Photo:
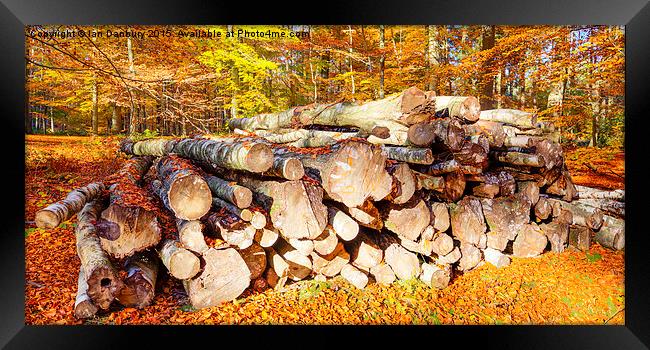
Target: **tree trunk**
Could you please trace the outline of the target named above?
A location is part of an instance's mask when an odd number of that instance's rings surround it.
[[[533,113],[512,109],[488,109],[480,112],[480,120],[496,122],[516,127],[522,130],[534,129],[537,128],[537,115]]]
[[[251,273],[250,280],[255,280],[262,276],[262,275],[266,269],[267,263],[267,259],[265,251],[260,245],[255,243],[247,248],[243,249],[239,249],[239,253],[242,257]]]
[[[451,118],[446,118],[442,119],[438,119],[428,122],[418,123],[413,125],[408,128],[407,139],[412,145],[422,147],[433,147],[439,149],[447,149],[453,151],[459,150],[463,145],[465,136],[465,132],[461,125],[458,121]]]
[[[321,255],[326,255],[331,253],[336,247],[339,241],[336,234],[334,230],[330,225],[325,230],[320,236],[313,240],[313,251],[314,251]]]
[[[37,227],[49,229],[57,227],[60,223],[69,219],[83,208],[85,204],[99,197],[105,189],[103,182],[95,182],[87,185],[87,186],[75,189],[69,193],[64,200],[52,204],[43,209],[39,210],[35,215],[35,222]]]
[[[599,230],[603,224],[604,216],[600,209],[585,205],[577,201],[570,203],[555,199],[547,198],[551,205],[560,205],[562,209],[569,211],[572,215],[572,220],[571,224],[575,225],[586,226],[593,230]]]
[[[151,254],[139,253],[128,259],[125,265],[127,276],[124,280],[125,287],[116,295],[116,299],[125,307],[132,307],[140,309],[151,304],[153,300],[159,264],[158,263],[158,258]]]
[[[404,280],[418,277],[420,274],[420,263],[416,255],[402,247],[398,238],[389,234],[382,234],[380,235],[376,235],[378,246],[384,250],[384,261],[391,267],[397,278]]]
[[[392,269],[389,265],[384,262],[381,263],[373,267],[369,270],[370,274],[374,277],[376,283],[386,285],[391,285],[395,281],[396,277]]]
[[[202,272],[196,277],[192,279],[183,281],[185,289],[192,305],[196,309],[216,306],[224,302],[236,299],[250,285],[251,277],[251,272],[242,256],[235,249],[231,248],[219,249],[211,248],[202,255],[205,265]]]
[[[432,99],[435,101],[436,117],[449,117],[456,118],[465,123],[474,123],[479,119],[479,115],[481,108],[478,99],[472,96],[467,97],[455,96],[436,96]]]
[[[578,250],[583,251],[588,251],[590,248],[592,231],[587,227],[574,225],[570,225],[568,243],[568,244]]]
[[[510,264],[510,258],[499,250],[490,248],[486,248],[483,252],[483,256],[485,261],[491,264],[497,268],[505,267]]]
[[[579,199],[609,199],[619,201],[625,201],[625,191],[621,189],[611,191],[607,191],[601,190],[594,188],[577,185],[575,187],[578,192]]]
[[[481,95],[481,106],[486,109],[491,109],[495,107],[494,94],[494,77],[489,73],[487,73],[488,77],[483,78],[480,83]],[[481,25],[482,37],[481,51],[486,51],[494,48],[495,40],[496,26],[492,25],[486,25],[482,26]],[[493,65],[495,60],[492,58],[487,61],[482,69],[483,72],[488,72],[491,70],[491,65]]]
[[[479,243],[480,236],[484,235],[486,231],[486,226],[480,201],[478,199],[465,197],[462,200],[455,204],[453,203],[449,204],[450,212],[450,217],[452,232],[453,236],[460,241],[476,245]]]
[[[350,264],[345,264],[342,269],[340,273],[343,278],[351,284],[357,288],[362,289],[366,286],[368,282],[368,278],[366,274],[361,271]]]
[[[557,253],[563,252],[567,244],[569,236],[569,224],[561,222],[552,222],[547,224],[542,224],[539,226],[542,231],[546,236],[551,245],[551,251]]]
[[[482,259],[482,255],[480,249],[474,245],[465,242],[461,242],[460,247],[461,257],[458,263],[457,268],[461,271],[466,272],[474,268],[479,264]]]
[[[388,159],[415,164],[432,164],[434,159],[431,149],[425,148],[412,148],[389,146],[382,146],[382,150],[386,155]]]
[[[415,192],[417,184],[414,173],[406,163],[398,163],[396,164],[387,166],[387,170],[393,179],[393,185],[390,193],[387,197],[383,198],[395,204],[404,204],[412,198]]]
[[[379,70],[379,98],[382,99],[385,97],[384,88],[385,63],[385,55],[383,51],[385,47],[385,30],[384,25],[379,25],[379,48],[382,52],[379,61],[380,65]]]
[[[92,91],[92,113],[91,117],[92,131],[93,135],[98,135],[98,89],[96,76],[93,80]]]
[[[594,237],[594,241],[597,242],[603,246],[615,250],[623,250],[625,246],[625,229],[624,231],[625,224],[624,220],[619,219],[609,216],[604,216],[604,221],[603,225]]]
[[[209,248],[206,243],[204,238],[202,225],[200,221],[196,220],[188,221],[176,218],[176,223],[178,234],[179,242],[186,248],[190,250],[199,254],[203,253]]]
[[[237,216],[225,210],[222,210],[211,214],[205,219],[206,225],[213,234],[217,235],[226,242],[231,245],[236,246],[240,249],[244,249],[253,244],[256,230],[250,223],[246,222]]]
[[[94,224],[99,218],[103,206],[100,201],[94,200],[85,205],[78,215],[78,222],[75,232],[77,256],[78,254],[81,264],[81,269],[86,280],[85,281],[88,286],[86,293],[94,305],[105,310],[109,307],[116,295],[124,286],[117,273],[110,261],[108,256],[103,249],[97,236]]]
[[[340,273],[342,268],[350,261],[350,256],[344,247],[343,243],[338,242],[333,251],[328,254],[324,255],[314,252],[310,255],[313,263],[313,271],[316,273],[321,274],[327,277],[333,277]]]
[[[88,284],[85,276],[83,267],[81,267],[79,273],[78,281],[77,294],[75,299],[74,310],[74,314],[76,318],[80,319],[91,318],[97,313],[98,309],[93,303],[87,293],[88,289]]]
[[[144,189],[139,186],[145,173],[149,170],[152,160],[150,156],[133,158],[125,162],[121,169],[115,174],[117,178],[115,182],[110,188],[111,194],[109,207],[101,213],[101,218],[108,223],[102,227],[109,228],[119,226],[119,237],[100,238],[103,249],[112,256],[119,259],[130,256],[137,252],[145,250],[158,244],[161,238],[161,228],[155,212],[156,204],[152,196]],[[101,234],[105,237],[110,235]]]
[[[454,248],[454,243],[452,237],[445,233],[441,232],[436,232],[432,240],[432,252],[440,256],[444,256],[452,252]]]
[[[316,169],[322,186],[329,198],[342,203],[349,207],[360,206],[366,199],[371,198],[375,200],[380,200],[384,198],[391,192],[392,178],[385,169],[386,157],[379,148],[364,142],[345,142],[332,148],[332,152],[312,158],[312,154],[300,155],[303,165],[308,168]]]
[[[449,265],[439,266],[435,264],[426,263],[422,263],[421,268],[422,271],[419,278],[422,281],[428,286],[432,288],[439,289],[443,289],[447,287],[451,279],[451,269]]]
[[[273,246],[277,240],[279,236],[278,232],[274,229],[270,229],[264,228],[256,232],[254,237],[254,241],[260,245],[261,247],[266,248]]]
[[[365,271],[367,271],[381,262],[383,257],[383,251],[375,242],[374,238],[376,234],[361,231],[355,240],[346,243],[345,246],[346,250],[350,255],[350,263],[359,268]]]
[[[302,280],[310,274],[312,270],[312,262],[308,256],[304,255],[294,248],[287,242],[283,239],[279,239],[274,248],[278,254],[282,257],[286,264],[286,273],[283,268],[279,271],[275,266],[274,268],[279,277],[285,275],[290,279],[294,281]]]
[[[120,114],[118,113],[117,108],[118,108],[115,102],[111,102],[111,111],[112,115],[111,120],[111,132],[114,134],[120,133],[122,130],[122,119]]]
[[[513,245],[513,256],[520,257],[533,257],[541,254],[546,247],[548,242],[547,238],[542,231],[539,226],[534,223],[530,223],[525,225],[518,233]]]
[[[251,190],[247,188],[222,179],[212,175],[204,176],[205,180],[212,192],[215,196],[229,202],[242,209],[247,208],[251,205],[253,196]]]
[[[158,252],[162,262],[169,272],[171,276],[181,280],[186,280],[196,276],[200,270],[200,259],[192,252],[182,247],[180,242],[169,239],[163,242],[159,251]]]
[[[342,206],[343,211],[353,218],[362,226],[370,228],[376,230],[381,230],[384,224],[379,211],[372,201],[366,200],[363,204],[357,207],[350,207]]]
[[[389,205],[384,211],[385,220],[384,224],[387,229],[395,233],[399,236],[413,241],[417,240],[422,232],[431,223],[430,213],[430,209],[423,200],[413,200],[405,205]]]
[[[431,212],[434,219],[433,227],[438,231],[443,232],[447,231],[450,226],[450,219],[449,208],[447,204],[438,202],[431,202]]]
[[[176,217],[185,220],[195,220],[204,216],[210,209],[212,202],[212,195],[209,187],[196,168],[188,161],[175,156],[167,156],[160,159],[156,166],[156,170],[162,186],[156,191],[166,208],[173,212]]]
[[[485,199],[481,200],[482,212],[489,228],[487,235],[487,246],[494,249],[501,251],[505,250],[508,241],[515,239],[516,237],[530,221],[530,213],[531,205],[523,195],[513,195],[515,196],[502,197],[491,199]]]
[[[342,211],[334,207],[328,207],[328,221],[332,228],[333,232],[344,241],[350,241],[357,237],[359,230],[359,226],[357,222],[349,216]]]

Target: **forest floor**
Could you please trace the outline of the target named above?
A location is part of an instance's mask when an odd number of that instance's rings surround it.
[[[566,251],[560,254],[547,253],[535,258],[522,259],[514,258],[509,266],[497,269],[488,263],[455,278],[445,290],[431,289],[416,280],[397,282],[390,286],[371,284],[362,291],[337,278],[327,282],[305,281],[290,286],[283,292],[268,290],[260,293],[247,291],[236,300],[219,306],[200,310],[192,310],[180,283],[161,272],[153,304],[141,310],[116,307],[84,323],[93,324],[605,324],[624,324],[625,295],[624,288],[624,252],[612,252],[594,243],[589,252]],[[76,216],[54,229],[37,229],[32,220],[37,210],[64,197],[72,189],[103,178],[117,170],[125,157],[117,153],[118,139],[107,137],[63,137],[29,135],[26,139],[25,210],[25,239],[26,251],[25,324],[82,324],[73,315],[73,307],[76,293],[79,261],[76,255],[74,229]],[[624,188],[624,157],[622,152],[574,149],[567,151],[567,163],[576,183],[609,189]]]

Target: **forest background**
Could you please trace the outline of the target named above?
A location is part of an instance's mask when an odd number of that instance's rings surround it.
[[[554,122],[561,132],[561,141],[565,146],[593,147],[622,150],[624,137],[624,26],[573,26],[421,25],[229,26],[26,26],[26,134],[105,135],[127,134],[132,136],[185,135],[226,131],[227,119],[277,111],[314,102],[361,101],[380,98],[412,86],[435,91],[439,95],[478,96],[482,109],[513,108],[537,112],[540,119]],[[65,37],[43,35],[54,32],[143,32],[144,36],[96,37],[92,35]],[[241,29],[269,33],[284,33],[283,38],[226,36]],[[218,38],[179,36],[179,30],[188,33],[197,31],[220,33]]]

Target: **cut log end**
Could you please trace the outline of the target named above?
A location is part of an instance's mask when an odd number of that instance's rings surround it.
[[[248,171],[249,170],[252,172],[263,172],[269,169],[273,164],[273,153],[269,146],[261,143],[256,143],[249,147],[248,153],[245,160]]]
[[[169,192],[169,202],[173,210],[177,217],[187,220],[193,220],[198,219],[207,213],[211,207],[212,201],[211,192],[206,182],[200,176],[194,175],[189,175],[180,178],[172,183]]]
[[[302,163],[299,159],[294,158],[290,158],[285,161],[283,165],[282,174],[283,172],[283,177],[289,180],[299,180],[304,176],[305,172]]]
[[[108,309],[115,296],[124,286],[123,282],[117,277],[114,270],[106,266],[100,266],[94,269],[88,278],[87,282],[89,287],[87,293],[91,300],[101,309]]]
[[[250,206],[253,198],[251,190],[247,188],[239,186],[235,186],[233,190],[233,200],[235,205],[240,208],[246,208]]]
[[[38,228],[42,228],[49,229],[57,227],[60,223],[60,219],[55,213],[48,210],[41,210],[36,213],[35,218],[35,222]]]

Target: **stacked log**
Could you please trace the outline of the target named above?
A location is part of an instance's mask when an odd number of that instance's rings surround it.
[[[159,258],[169,275],[182,281],[192,305],[199,309],[237,298],[247,287],[258,291],[268,286],[278,289],[302,279],[341,277],[359,289],[371,283],[389,284],[398,279],[418,279],[432,288],[445,288],[459,274],[466,273],[486,262],[500,268],[509,264],[512,259],[534,257],[545,252],[560,253],[569,247],[585,250],[592,241],[617,251],[624,248],[624,194],[574,186],[551,124],[537,121],[535,113],[513,110],[481,111],[476,97],[439,96],[412,88],[381,100],[363,103],[312,104],[273,114],[265,114],[229,121],[233,136],[203,135],[191,138],[124,141],[120,151],[133,156],[117,185],[109,186],[110,205],[119,205],[124,189],[140,188],[142,201],[153,195],[157,208],[145,207],[152,217],[139,217],[140,225],[156,225],[162,214],[171,217],[172,230],[152,241],[116,251],[108,244],[129,235],[123,222],[109,223],[113,216],[94,222],[93,246],[111,280],[117,265],[131,276],[115,282],[121,289],[99,298],[92,270],[84,267],[79,275],[78,316],[91,315],[115,298],[124,305],[142,307],[151,301]],[[97,207],[101,185],[89,185],[55,206],[67,209],[47,209],[50,225],[66,219],[88,201]],[[152,162],[154,169],[144,176]]]

